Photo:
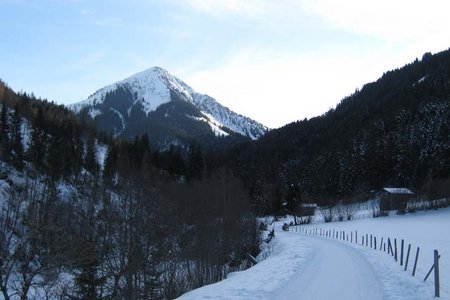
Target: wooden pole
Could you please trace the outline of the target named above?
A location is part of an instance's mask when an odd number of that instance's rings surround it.
[[[392,249],[391,245],[390,238],[388,238],[388,254],[392,254]]]
[[[362,236],[362,245],[364,245],[364,236]]]
[[[353,231],[351,231],[350,238],[350,242],[353,243]]]
[[[440,297],[440,293],[439,270],[439,255],[438,250],[434,250],[434,268],[435,272],[434,273],[435,291],[435,297]]]
[[[366,234],[366,241],[365,239],[366,243],[366,246],[368,246],[368,234]]]
[[[400,266],[403,266],[404,248],[404,241],[402,238],[401,243],[401,249],[400,262]]]
[[[373,244],[373,237],[371,233],[370,235],[370,248],[372,248]]]
[[[395,257],[395,261],[399,261],[397,259],[397,242],[395,238],[394,240],[395,252],[394,259]]]
[[[408,247],[406,258],[405,265],[405,269],[404,269],[406,272],[408,265],[410,252],[411,248],[411,244],[409,244]]]
[[[355,242],[357,245],[358,242],[358,238],[357,229],[355,232]]]
[[[374,236],[374,249],[377,250],[377,243],[376,236]]]
[[[420,249],[420,247],[417,247],[415,259],[413,270],[412,276],[415,276],[416,269],[419,255]]]
[[[380,245],[380,251],[382,251],[383,241],[384,238],[382,237]]]

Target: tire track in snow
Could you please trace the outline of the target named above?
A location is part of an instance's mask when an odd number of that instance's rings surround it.
[[[344,244],[318,237],[310,236],[302,236],[302,238],[312,245],[314,251],[307,261],[297,273],[282,287],[273,293],[273,299],[318,299],[344,299],[348,300],[379,299],[383,299],[382,287],[378,279],[377,274],[373,268],[361,253],[355,249]]]

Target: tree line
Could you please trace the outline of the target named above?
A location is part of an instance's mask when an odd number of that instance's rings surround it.
[[[148,137],[144,135],[130,142],[114,139],[98,133],[87,124],[81,123],[65,108],[26,94],[15,94],[3,82],[0,86],[0,101],[2,108],[0,119],[1,170],[0,177],[2,184],[0,219],[0,291],[4,299],[30,298],[53,299],[172,299],[191,289],[223,279],[228,272],[247,268],[246,254],[258,254],[259,237],[247,191],[229,168],[217,166],[199,145],[192,144],[186,152],[174,147],[164,152],[151,151]]]
[[[378,191],[384,187],[408,187],[424,197],[450,197],[450,190],[445,187],[450,175],[450,49],[433,55],[426,53],[423,57],[401,68],[387,72],[377,81],[367,84],[342,100],[335,108],[320,116],[295,122],[271,131],[256,142],[239,145],[228,152],[227,164],[240,176],[251,193],[253,208],[260,214],[284,213],[290,207],[297,209],[300,203],[317,203],[323,206],[334,205],[338,202],[362,201],[373,196],[372,192]],[[437,195],[430,195],[430,185],[442,192]]]

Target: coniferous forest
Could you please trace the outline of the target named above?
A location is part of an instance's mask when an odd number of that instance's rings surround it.
[[[239,180],[224,166],[214,167],[199,145],[192,145],[185,154],[174,147],[162,153],[151,151],[147,136],[140,137],[131,142],[115,140],[96,133],[95,129],[80,123],[68,109],[26,94],[16,94],[1,82],[0,97],[2,105],[0,125],[1,139],[1,177],[6,200],[0,212],[0,291],[4,299],[26,298],[53,299],[171,299],[191,289],[223,279],[228,272],[247,268],[246,254],[257,255],[259,244],[254,215],[250,208],[248,194]],[[104,163],[98,162],[103,149]]]
[[[286,203],[296,211],[300,203],[317,203],[322,206],[334,205],[339,202],[350,203],[374,197],[373,193],[385,187],[408,187],[417,193],[419,197],[438,199],[450,195],[450,50],[433,55],[426,53],[421,59],[395,70],[387,72],[378,80],[367,84],[344,99],[333,109],[322,115],[311,119],[299,121],[271,131],[254,143],[238,146],[229,151],[227,160],[251,192],[253,209],[259,214],[286,212]]]
[[[256,141],[246,141],[219,151],[219,146],[204,147],[200,141],[182,146],[172,146],[164,151],[151,149],[152,142],[145,134],[131,139],[117,139],[103,132],[65,107],[25,93],[17,93],[0,81],[0,190],[3,201],[0,210],[0,291],[3,299],[172,299],[191,289],[223,279],[230,272],[247,268],[250,264],[247,257],[257,255],[261,243],[256,216],[297,213],[301,203],[314,203],[327,207],[340,202],[349,203],[369,199],[373,192],[387,186],[408,187],[421,197],[436,199],[450,196],[450,50],[433,55],[429,54],[399,69],[387,72],[377,81],[366,85],[341,101],[335,108],[320,116],[296,122],[271,131]]]

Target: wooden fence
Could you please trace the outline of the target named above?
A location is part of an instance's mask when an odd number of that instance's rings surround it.
[[[406,243],[404,239],[399,240],[390,238],[381,237],[381,240],[372,234],[362,234],[357,231],[350,231],[318,228],[305,228],[297,226],[289,227],[289,231],[329,238],[360,245],[385,253],[392,256],[394,260],[404,267],[403,271],[408,271],[412,246],[410,242],[406,248]],[[440,256],[438,250],[434,250],[434,262],[424,279],[426,281],[434,270],[434,275],[435,297],[440,297],[439,268],[439,262]],[[414,261],[411,272],[411,276],[415,276],[419,259],[420,247],[415,248]]]

